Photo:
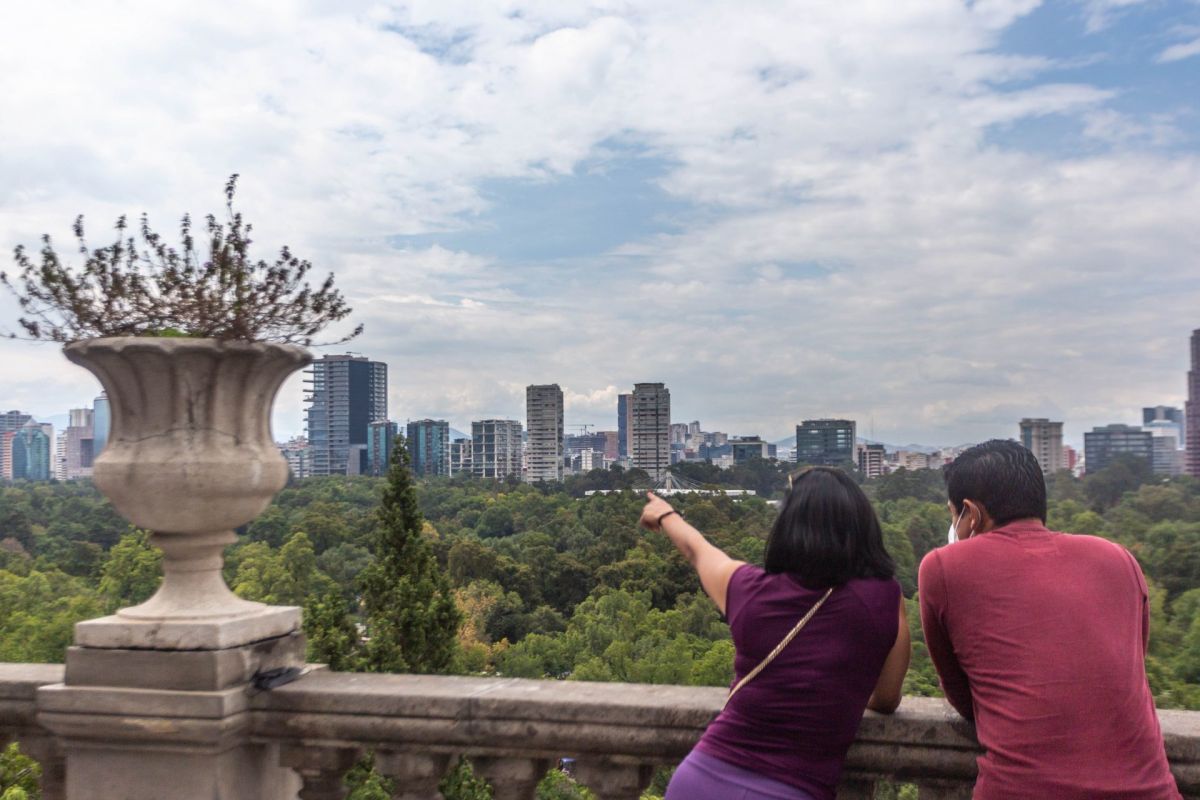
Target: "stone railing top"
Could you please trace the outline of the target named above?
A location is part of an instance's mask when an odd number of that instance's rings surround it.
[[[38,686],[62,682],[65,668],[60,664],[0,663],[0,702],[34,702]]]
[[[250,702],[257,715],[255,730],[265,740],[452,752],[472,751],[479,754],[624,758],[656,763],[674,763],[686,754],[721,706],[726,690],[719,688],[510,679],[338,673],[319,670],[291,684],[258,695]],[[867,711],[847,760],[847,773],[869,780],[877,778],[968,782],[974,779],[979,751],[972,727],[939,698],[906,697],[892,716]],[[1190,795],[1200,789],[1200,712],[1162,711],[1160,717],[1168,754],[1181,787]]]
[[[320,670],[258,697],[255,706],[274,711],[301,711],[309,713],[465,719],[475,716],[498,718],[542,719],[560,722],[615,722],[631,726],[647,725],[689,728],[704,727],[719,708],[726,690],[707,687],[417,675],[343,673]]]

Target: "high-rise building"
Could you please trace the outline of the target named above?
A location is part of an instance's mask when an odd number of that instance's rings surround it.
[[[1176,438],[1180,448],[1184,448],[1186,443],[1186,416],[1182,408],[1159,405],[1157,406],[1143,408],[1143,425],[1147,427],[1163,428],[1168,425],[1174,426],[1176,433]]]
[[[511,476],[520,477],[523,463],[522,426],[520,422],[513,420],[490,419],[472,422],[472,438],[471,469],[473,474],[479,477],[505,479]]]
[[[884,444],[869,443],[857,446],[857,463],[859,471],[865,478],[871,479],[884,475],[884,464],[886,457],[886,453]]]
[[[346,475],[364,475],[368,474],[368,446],[366,443],[360,444],[356,443],[350,445],[347,450],[347,462]]]
[[[739,437],[729,439],[728,443],[733,464],[741,464],[756,458],[766,460],[771,457],[771,445],[757,436],[751,437]]]
[[[1190,341],[1190,362],[1191,368],[1188,374],[1188,399],[1185,406],[1184,432],[1186,443],[1186,473],[1200,479],[1200,328],[1193,331]]]
[[[1150,432],[1152,436],[1152,468],[1155,474],[1172,477],[1184,474],[1185,462],[1185,451],[1179,449],[1179,432],[1178,425],[1164,420],[1157,420],[1143,426],[1143,430]]]
[[[1088,473],[1095,473],[1109,466],[1118,455],[1127,454],[1145,459],[1149,463],[1153,464],[1153,447],[1152,434],[1138,427],[1122,424],[1112,424],[1105,426],[1099,426],[1084,434],[1084,454],[1085,468]]]
[[[312,364],[306,372],[305,382],[309,384],[306,413],[307,435],[311,450],[313,475],[333,475],[358,474],[365,471],[365,463],[352,463],[351,449],[354,448],[354,457],[364,462],[370,421],[387,420],[387,364],[371,361],[363,356],[343,355],[328,355]]]
[[[585,473],[595,469],[603,469],[608,466],[609,460],[602,451],[594,450],[584,450],[571,458],[572,470],[577,473]]]
[[[611,463],[617,461],[619,457],[620,445],[620,436],[618,431],[601,431],[596,435],[601,435],[605,437],[604,455],[607,462]]]
[[[73,480],[91,476],[94,453],[93,425],[94,419],[93,409],[88,408],[69,410],[69,424],[66,430],[65,471],[66,479]]]
[[[67,479],[66,470],[66,460],[67,438],[66,430],[64,429],[59,431],[56,438],[54,458],[54,476],[57,481],[64,481]]]
[[[856,463],[856,421],[841,419],[815,419],[802,421],[796,428],[796,463],[804,464],[838,466]]]
[[[671,463],[670,430],[670,393],[663,383],[637,383],[630,399],[631,409],[630,430],[632,467],[644,470],[654,481],[664,477]]]
[[[292,477],[298,480],[311,476],[311,451],[307,438],[298,436],[290,439],[285,443],[279,445],[280,451],[287,462]]]
[[[531,483],[561,481],[563,477],[564,449],[564,406],[563,393],[558,384],[544,385],[528,385],[526,391],[527,430],[528,434],[526,480]]]
[[[472,474],[472,438],[455,438],[450,445],[450,461],[449,468],[451,476],[463,473]]]
[[[16,410],[0,413],[0,438],[7,433],[14,433],[32,420],[32,416]],[[0,476],[8,475],[11,470],[7,462],[7,456],[4,448],[0,446]]]
[[[671,445],[685,445],[689,436],[689,423],[671,423],[669,437]]]
[[[17,431],[5,434],[5,448],[8,452],[9,478],[16,480],[47,481],[52,477],[51,443],[53,439],[52,433],[47,434],[44,426],[30,422]]]
[[[17,431],[6,431],[0,434],[0,479],[7,480],[14,480],[13,461],[13,449],[15,437],[17,436]]]
[[[395,422],[384,420],[370,422],[368,429],[368,435],[366,461],[366,474],[378,477],[386,475],[390,467],[395,441],[399,434],[399,425]]]
[[[632,406],[632,394],[619,394],[618,399],[617,417],[618,425],[618,458],[626,459],[631,457],[632,449],[632,442],[631,438],[632,430],[631,420]]]
[[[577,455],[582,452],[595,450],[604,451],[608,445],[608,437],[602,432],[594,433],[568,434],[564,439],[564,451],[567,456]]]
[[[1075,471],[1079,461],[1079,455],[1075,448],[1065,444],[1063,448],[1065,467],[1066,469],[1073,472]]]
[[[1024,418],[1019,422],[1020,442],[1035,455],[1043,473],[1048,474],[1066,468],[1063,452],[1063,422],[1053,422],[1045,418]]]
[[[450,441],[448,421],[442,420],[425,419],[408,422],[406,444],[410,458],[412,473],[416,476],[444,476],[450,474]]]
[[[101,393],[93,402],[93,456],[98,457],[102,452],[108,441],[111,424],[111,408],[106,393]]]

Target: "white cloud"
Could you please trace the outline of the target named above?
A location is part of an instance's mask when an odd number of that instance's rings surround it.
[[[1200,36],[1190,41],[1174,44],[1164,49],[1157,58],[1158,63],[1168,63],[1182,60],[1200,55]]]
[[[1086,27],[1088,31],[1093,33],[1104,29],[1112,24],[1122,14],[1134,7],[1148,4],[1152,0],[1081,0],[1085,15]]]
[[[0,244],[31,243],[45,230],[62,239],[74,214],[84,210],[97,237],[118,213],[146,211],[167,230],[182,212],[214,209],[225,174],[242,172],[241,204],[265,244],[286,241],[321,269],[335,269],[368,331],[352,348],[390,362],[394,417],[447,416],[460,428],[481,415],[521,417],[525,382],[559,382],[574,421],[605,423],[619,388],[647,378],[669,381],[677,415],[746,433],[780,434],[805,415],[838,413],[874,419],[879,435],[949,441],[1007,432],[986,421],[1023,404],[1061,411],[1073,426],[1113,420],[1144,403],[1180,401],[1184,346],[1198,298],[1200,163],[1194,153],[1158,150],[1178,141],[1175,119],[1115,112],[1113,89],[1038,80],[1050,59],[998,52],[1002,30],[1038,6],[1036,0],[797,2],[418,2],[395,7],[367,3],[294,5],[261,0],[225,19],[184,3],[161,3],[132,17],[117,3],[87,3],[67,17],[34,3],[0,10],[0,26],[21,31],[0,54],[6,124],[0,128]],[[489,183],[516,178],[553,182],[619,141],[671,165],[657,185],[703,210],[673,234],[629,241],[606,256],[568,263],[521,263],[437,246],[392,247],[395,235],[452,231],[476,224],[489,207]],[[20,358],[25,383],[8,386],[8,404],[54,413],[78,402],[81,380],[56,359],[26,358],[28,345],[4,342],[0,359]],[[995,145],[990,135],[1037,118],[1076,124],[1095,151],[1061,154],[1028,142],[1025,152]],[[280,395],[280,428],[299,428],[299,383]],[[1087,2],[1088,20],[1102,26],[1131,1]],[[1141,341],[1176,344],[1144,351]],[[0,320],[14,316],[5,297]]]

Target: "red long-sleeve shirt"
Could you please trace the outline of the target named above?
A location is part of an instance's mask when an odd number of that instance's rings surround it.
[[[1147,588],[1137,561],[1121,546],[1097,537],[1057,533],[1025,520],[928,553],[919,570],[920,607],[925,639],[948,701],[965,717],[974,719],[982,748],[975,799],[1050,798],[1057,800],[1176,800],[1180,797],[1170,772],[1144,666],[1149,627]]]

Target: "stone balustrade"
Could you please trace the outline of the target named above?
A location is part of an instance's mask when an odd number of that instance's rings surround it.
[[[658,766],[675,764],[686,754],[720,706],[724,691],[710,688],[402,675],[346,674],[317,669],[292,683],[266,692],[244,687],[236,704],[246,735],[292,773],[291,787],[272,780],[270,795],[308,800],[340,800],[345,794],[341,775],[363,752],[374,751],[378,768],[396,781],[398,799],[419,800],[438,798],[437,784],[459,755],[470,757],[478,774],[492,781],[497,800],[529,799],[539,778],[562,758],[574,758],[574,774],[603,800],[631,800],[639,796]],[[877,781],[890,780],[917,784],[922,800],[969,797],[978,751],[970,728],[939,700],[909,697],[894,716],[867,713],[849,758],[840,798],[870,798]],[[64,713],[55,703],[55,685],[64,681],[61,665],[0,664],[0,738],[15,739],[44,765],[44,798],[63,798],[64,775],[57,740],[38,720]],[[155,702],[156,689],[147,689],[139,707],[113,701],[114,721],[103,726],[111,737],[123,729],[157,731],[162,746],[170,747],[172,737],[189,741],[214,693],[198,692],[195,703],[168,709]],[[1200,712],[1161,711],[1160,717],[1173,769],[1184,797],[1200,798]]]
[[[43,800],[61,800],[65,799],[64,758],[56,738],[37,723],[36,695],[41,686],[62,683],[64,676],[64,666],[55,664],[22,664],[0,663],[0,746],[5,746],[12,741],[17,741],[24,753],[36,759],[42,766],[41,788]]]

